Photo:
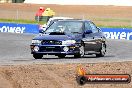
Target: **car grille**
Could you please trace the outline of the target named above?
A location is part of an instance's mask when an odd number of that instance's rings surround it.
[[[61,52],[61,47],[59,46],[54,46],[56,47],[52,46],[42,46],[40,49],[40,51],[45,52]]]
[[[63,43],[61,41],[51,40],[43,40],[42,43],[42,45],[61,45]]]

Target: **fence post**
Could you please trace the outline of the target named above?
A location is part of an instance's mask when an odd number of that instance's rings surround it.
[[[132,28],[132,21],[131,19],[130,25]]]
[[[40,17],[38,15],[37,19],[39,23],[39,21]]]
[[[82,15],[82,19],[84,20],[85,19],[85,15],[83,13]]]
[[[19,12],[17,8],[16,15],[16,20],[18,20],[18,18]]]

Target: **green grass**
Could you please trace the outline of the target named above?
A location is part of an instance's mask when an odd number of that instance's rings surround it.
[[[132,28],[132,27],[130,23],[132,22],[132,20],[130,19],[124,19],[120,18],[122,19],[116,18],[94,18],[91,20],[95,21],[100,22],[98,21],[103,22],[105,23],[105,25],[99,24],[97,24],[97,26],[102,27],[117,28]],[[130,25],[123,25],[125,24],[121,25],[117,25],[115,26],[111,25],[107,25],[106,26],[107,21],[109,24],[109,22],[113,23],[111,22],[121,22],[119,23],[123,22],[124,24],[124,22],[129,24]]]
[[[0,22],[4,22],[13,23],[17,23],[30,24],[44,24],[44,22],[38,22],[34,20],[25,20],[21,19],[17,20],[11,19],[0,19]]]
[[[129,19],[121,19],[109,18],[97,18],[93,20],[98,21],[111,22],[131,22],[131,20]]]
[[[102,27],[115,28],[132,28],[132,26],[127,25],[117,26],[107,26],[101,25],[97,25],[98,27]]]
[[[0,22],[15,23],[19,23],[26,24],[44,24],[44,22],[38,22],[34,20],[25,20],[21,19],[17,20],[11,19],[0,19]],[[99,20],[98,18],[93,20],[98,21],[102,21],[106,22],[107,21],[114,21],[127,22],[132,22],[130,20],[124,19],[111,19],[107,18],[109,19],[104,19],[100,18]],[[132,26],[128,25],[115,26],[111,26],[107,25],[108,26],[97,24],[98,27],[103,27],[116,28],[132,28]]]

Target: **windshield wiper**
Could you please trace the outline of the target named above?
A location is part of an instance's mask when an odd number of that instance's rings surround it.
[[[82,34],[80,32],[70,32],[73,33]]]
[[[50,32],[50,35],[65,35],[65,33],[63,32]]]

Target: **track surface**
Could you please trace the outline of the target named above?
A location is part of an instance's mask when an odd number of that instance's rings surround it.
[[[68,57],[61,59],[57,59],[59,58],[54,56],[49,56],[47,55],[42,58],[44,59],[35,60],[30,53],[30,48],[29,46],[31,43],[32,38],[37,35],[27,34],[18,34],[4,33],[0,33],[0,65],[24,64],[40,63],[47,64],[58,64],[63,63],[61,64],[68,63],[90,63],[107,62],[117,62],[128,61],[132,61],[132,41],[124,40],[107,40],[107,53],[105,57],[97,58],[93,55],[94,56],[89,55],[84,57],[85,58],[74,58],[71,56],[66,56]]]

